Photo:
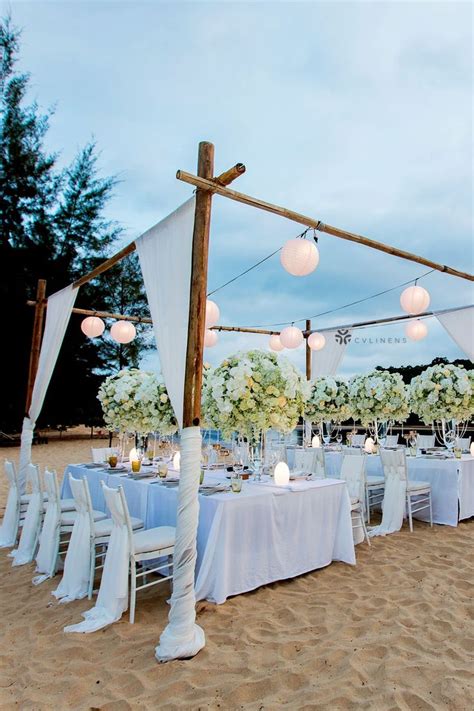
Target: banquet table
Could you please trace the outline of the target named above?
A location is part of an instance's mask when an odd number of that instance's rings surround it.
[[[270,483],[243,482],[241,494],[226,492],[199,496],[200,509],[197,539],[196,599],[222,603],[230,596],[242,593],[272,582],[290,578],[329,565],[333,560],[355,565],[355,557],[349,497],[345,482],[333,478],[311,482],[302,482],[287,488],[277,487]],[[105,469],[93,469],[80,465],[68,465],[64,478],[61,495],[64,499],[71,496],[68,473],[76,477],[86,476],[89,484],[93,508],[106,511],[101,482],[113,487],[122,485],[131,515],[143,519],[146,528],[163,525],[176,525],[176,517],[178,488],[164,485],[157,479],[132,479],[126,474],[113,473]],[[228,483],[225,471],[212,471],[205,474],[205,484]]]
[[[433,523],[457,526],[459,521],[474,516],[474,458],[470,455],[462,455],[461,459],[450,458],[442,459],[426,456],[407,457],[408,476],[409,480],[426,481],[431,483],[433,512]],[[339,452],[326,452],[326,470],[328,477],[339,477],[343,453]],[[383,476],[381,460],[379,455],[367,455],[367,476]],[[429,521],[429,513],[426,509],[413,515],[417,519]]]

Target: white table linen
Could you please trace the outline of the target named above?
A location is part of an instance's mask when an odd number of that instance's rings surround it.
[[[355,565],[355,555],[350,510],[350,501],[345,482],[333,479],[311,482],[311,486],[303,491],[291,491],[244,481],[241,494],[225,493],[208,496],[199,496],[200,510],[197,540],[196,599],[222,603],[231,595],[239,594],[276,581],[293,577],[329,565],[334,559]],[[99,482],[103,480],[111,487],[122,485],[132,516],[140,516],[147,527],[176,524],[177,488],[168,488],[153,480],[135,480],[105,471],[70,465],[66,470],[76,476],[87,475],[94,509],[105,510]],[[227,483],[224,472],[208,472],[205,481],[209,483],[219,481]],[[66,475],[61,496],[71,496]]]

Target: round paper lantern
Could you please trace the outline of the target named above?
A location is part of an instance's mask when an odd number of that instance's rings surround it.
[[[417,341],[421,340],[427,336],[428,330],[427,326],[420,320],[414,320],[407,325],[405,329],[405,333],[410,340]]]
[[[428,307],[430,303],[430,296],[428,291],[422,287],[415,285],[405,289],[400,296],[400,303],[403,310],[409,314],[414,315],[424,312]]]
[[[89,316],[81,321],[81,330],[86,336],[90,338],[94,338],[102,335],[105,329],[105,325],[104,321],[100,318],[95,316]]]
[[[292,349],[297,348],[303,342],[304,338],[302,331],[298,328],[294,326],[288,326],[281,331],[280,335],[280,339],[281,343],[285,348]]]
[[[276,485],[284,485],[288,484],[290,475],[289,469],[288,465],[284,462],[280,462],[275,466],[274,475],[274,481]]]
[[[308,345],[311,350],[316,351],[320,350],[325,347],[326,341],[325,336],[322,334],[317,332],[313,332],[308,338]]]
[[[295,238],[287,241],[282,248],[280,255],[280,260],[282,265],[287,272],[294,276],[306,276],[315,270],[319,262],[319,252],[315,244],[309,240],[300,238]]]
[[[207,329],[209,329],[217,324],[219,320],[220,316],[220,312],[219,308],[215,302],[207,298],[206,303],[206,314],[205,325]]]
[[[126,344],[130,342],[135,338],[136,334],[136,329],[133,323],[123,320],[114,323],[110,330],[110,334],[113,340],[121,344]]]
[[[208,329],[206,329],[205,333],[204,342],[204,346],[207,347],[211,347],[215,346],[218,340],[218,336],[216,332],[212,330]]]
[[[280,337],[278,334],[273,334],[272,336],[271,334],[269,341],[269,345],[270,349],[276,352],[278,352],[284,350],[284,346],[281,342]]]

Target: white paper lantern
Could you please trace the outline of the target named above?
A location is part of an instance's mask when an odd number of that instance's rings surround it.
[[[218,340],[218,337],[217,332],[209,329],[206,329],[205,333],[204,342],[204,346],[207,347],[212,347],[216,345]]]
[[[420,320],[414,320],[407,325],[405,329],[405,333],[410,340],[417,341],[421,340],[426,337],[428,333],[428,329],[426,325]]]
[[[308,338],[308,345],[310,349],[314,351],[318,351],[325,347],[326,342],[326,338],[322,333],[314,332]]]
[[[315,244],[309,240],[300,238],[295,238],[287,241],[282,248],[280,255],[280,260],[282,265],[287,272],[294,276],[306,276],[315,270],[319,262],[319,252]]]
[[[364,447],[365,452],[369,454],[373,453],[375,443],[373,439],[374,438],[368,437],[365,442]]]
[[[84,319],[81,323],[81,330],[86,336],[90,338],[94,338],[98,337],[102,335],[105,329],[105,325],[104,321],[100,318],[95,316],[89,316]]]
[[[280,340],[282,345],[286,348],[290,349],[294,349],[301,345],[304,339],[302,331],[298,328],[294,326],[288,326],[281,331],[280,336]]]
[[[129,460],[130,462],[135,461],[139,461],[139,458],[137,450],[134,446],[130,451],[129,454]]]
[[[273,334],[272,336],[271,334],[269,341],[269,345],[270,349],[276,352],[278,352],[284,350],[284,346],[281,342],[280,337],[278,334]]]
[[[320,448],[321,445],[320,441],[320,437],[318,435],[314,435],[312,439],[312,448]]]
[[[284,462],[280,462],[275,466],[274,473],[274,481],[277,486],[288,485],[290,474],[288,465]]]
[[[180,471],[180,453],[178,450],[173,457],[173,469],[177,471]]]
[[[417,285],[415,285],[405,289],[400,296],[400,303],[403,310],[411,315],[416,315],[426,311],[430,303],[430,296],[427,290]]]
[[[215,302],[207,298],[206,305],[206,314],[205,325],[208,330],[218,323],[220,316],[220,312],[219,308]]]
[[[123,320],[114,323],[110,330],[110,335],[112,339],[121,344],[126,344],[130,342],[135,338],[136,334],[136,329],[133,323]]]

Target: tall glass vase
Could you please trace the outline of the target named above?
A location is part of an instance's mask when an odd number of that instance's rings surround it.
[[[322,421],[320,424],[320,434],[323,441],[326,446],[330,443],[334,428],[333,422],[329,421]]]
[[[261,481],[265,458],[265,435],[263,431],[254,431],[251,432],[249,439],[250,445],[250,458],[254,472],[254,481]]]

